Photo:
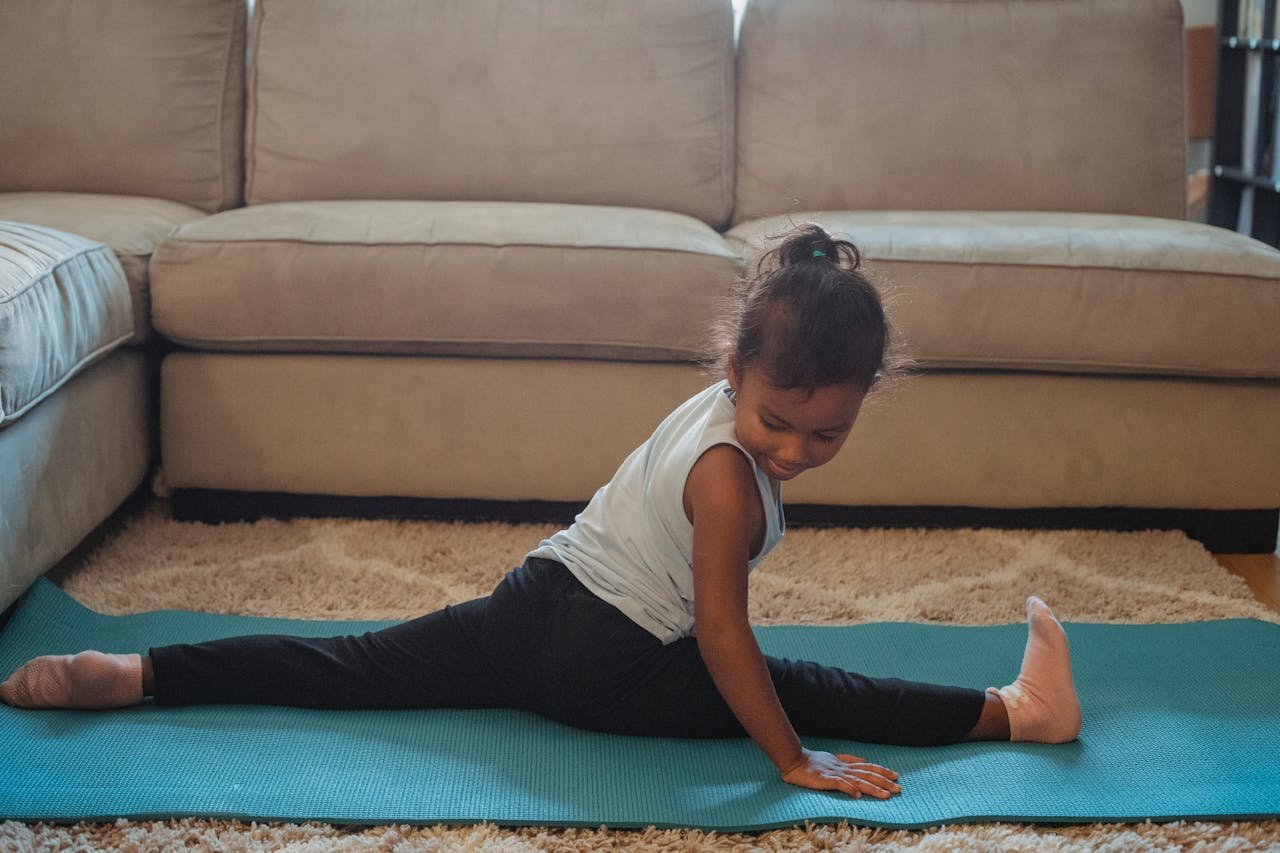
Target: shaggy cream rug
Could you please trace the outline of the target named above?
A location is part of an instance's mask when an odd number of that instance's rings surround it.
[[[1064,621],[1157,622],[1246,617],[1280,622],[1280,615],[1255,602],[1243,581],[1223,569],[1200,546],[1178,533],[1025,532],[984,530],[922,531],[794,529],[751,579],[752,615],[757,623],[835,624],[893,620],[979,625],[1021,621],[1026,594],[1042,595]],[[208,526],[173,522],[164,503],[156,501],[55,580],[85,605],[108,614],[174,608],[272,616],[335,619],[401,619],[488,592],[553,526],[322,520]],[[697,831],[468,827],[343,827],[320,824],[249,824],[233,821],[191,819],[66,825],[0,823],[0,850],[395,850],[591,850],[622,847],[659,851],[750,849],[772,850],[897,849],[938,850],[1280,850],[1280,821],[1058,826],[979,824],[894,832],[843,825],[724,835]]]

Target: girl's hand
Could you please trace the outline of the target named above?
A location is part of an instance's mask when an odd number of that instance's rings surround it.
[[[818,790],[837,790],[858,798],[865,793],[884,800],[900,792],[897,773],[886,768],[865,762],[863,758],[846,754],[836,755],[826,752],[803,749],[803,762],[780,775],[783,781],[800,787]]]

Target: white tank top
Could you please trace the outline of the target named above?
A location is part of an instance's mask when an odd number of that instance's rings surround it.
[[[750,462],[764,507],[767,529],[762,547],[747,565],[751,571],[780,540],[786,528],[780,498],[774,496],[771,482],[737,440],[734,425],[735,407],[724,380],[693,396],[671,413],[644,444],[628,456],[609,483],[600,488],[571,526],[544,540],[529,556],[561,561],[593,594],[610,603],[665,644],[694,634],[694,592],[692,562],[692,527],[683,506],[684,487],[691,468],[706,450],[721,443],[737,447]]]

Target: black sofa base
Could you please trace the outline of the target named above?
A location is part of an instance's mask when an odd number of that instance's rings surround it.
[[[1111,507],[1089,508],[998,509],[927,506],[901,507],[855,507],[797,504],[785,508],[789,527],[815,526],[913,528],[1087,529],[1125,531],[1153,529],[1181,530],[1214,553],[1271,553],[1276,551],[1280,509],[1229,510],[1140,509]],[[327,517],[421,519],[553,523],[568,524],[584,505],[577,502],[501,501],[396,497],[361,497],[195,489],[175,489],[171,497],[172,512],[178,520],[211,523],[250,521],[262,518]]]

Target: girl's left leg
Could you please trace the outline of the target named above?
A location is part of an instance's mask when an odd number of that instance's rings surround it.
[[[798,734],[831,737],[875,743],[915,746],[928,746],[955,743],[966,739],[977,726],[986,702],[983,693],[975,689],[926,683],[894,678],[875,678],[808,661],[767,658],[767,662],[780,700]]]
[[[1018,677],[1003,689],[987,688],[985,695],[974,690],[891,679],[873,679],[803,661],[768,661],[779,696],[799,733],[828,734],[870,742],[918,745],[953,743],[963,740],[1032,740],[1039,743],[1065,743],[1079,735],[1083,720],[1071,670],[1071,659],[1064,629],[1045,603],[1034,596],[1027,599],[1027,641]]]
[[[562,662],[562,671],[556,674],[564,701],[542,712],[570,725],[612,733],[652,736],[707,738],[740,737],[746,733],[720,693],[703,660],[695,637],[689,637],[664,645],[621,612],[582,589],[575,618],[560,620],[554,660]],[[908,745],[931,745],[961,741],[976,727],[988,698],[980,690],[918,683],[897,679],[878,679],[807,661],[764,657],[781,704],[799,734]]]
[[[1010,740],[1059,743],[1075,740],[1082,728],[1083,718],[1073,679],[1067,638],[1061,625],[1045,602],[1033,595],[1027,599],[1028,638],[1019,675],[1013,683],[1003,688],[987,688],[988,705],[996,697],[1006,715]]]
[[[950,744],[967,740],[1005,739],[1062,742],[1074,739],[1080,730],[1080,712],[1072,680],[1064,633],[1047,606],[1035,598],[1028,600],[1029,634],[1021,673],[1011,686],[986,691],[887,678],[874,678],[807,661],[765,658],[783,708],[800,734],[913,746]],[[719,693],[702,660],[694,637],[663,646],[615,610],[616,616],[602,616],[598,631],[606,620],[618,623],[608,635],[626,669],[615,665],[618,678],[605,679],[609,666],[590,667],[575,695],[593,698],[557,718],[580,727],[627,734],[685,737],[736,737],[746,734]],[[578,661],[590,660],[594,651],[585,645]]]
[[[1073,681],[1067,639],[1060,624],[1044,601],[1034,596],[1027,600],[1028,635],[1019,676],[1006,688],[988,688],[984,694],[974,690],[889,679],[874,679],[807,662],[768,660],[780,698],[798,732],[851,738],[863,741],[909,745],[936,745],[968,740],[1006,739],[1060,744],[1076,739],[1082,727],[1082,716]]]

